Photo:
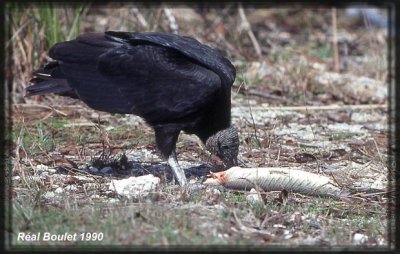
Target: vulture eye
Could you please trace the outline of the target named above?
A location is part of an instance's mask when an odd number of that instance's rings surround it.
[[[225,150],[231,149],[230,148],[230,146],[228,145],[224,145],[220,146],[220,149]]]
[[[231,149],[231,146],[228,144],[224,144],[219,142],[218,145],[220,151],[226,151]]]

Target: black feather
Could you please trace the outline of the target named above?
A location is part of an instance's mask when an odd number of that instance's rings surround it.
[[[49,56],[56,60],[43,68],[33,73],[32,86],[27,88],[27,96],[49,93],[55,93],[78,98],[86,103],[91,108],[107,112],[116,113],[136,114],[144,118],[155,130],[157,144],[162,154],[167,157],[173,153],[179,132],[183,130],[189,133],[196,134],[205,143],[208,138],[218,132],[231,126],[230,107],[231,87],[236,75],[235,69],[231,62],[214,49],[201,43],[193,38],[164,33],[133,33],[109,31],[104,33],[94,33],[84,34],[73,40],[55,44],[49,51]]]
[[[50,93],[54,93],[58,94],[67,92],[71,90],[71,88],[70,88],[65,80],[55,79],[49,80],[45,80],[37,78],[35,78],[30,81],[35,83],[34,85],[27,88],[26,91],[26,95],[24,96],[42,95]]]

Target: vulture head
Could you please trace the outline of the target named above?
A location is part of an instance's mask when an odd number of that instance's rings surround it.
[[[218,156],[223,162],[227,168],[238,165],[237,157],[239,150],[239,138],[237,129],[232,126],[228,128],[220,131],[215,134],[209,138],[206,142],[206,146],[207,150],[211,152],[214,155]]]

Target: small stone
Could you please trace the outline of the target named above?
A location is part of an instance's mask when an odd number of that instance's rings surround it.
[[[36,166],[36,172],[39,174],[46,173],[44,174],[49,173],[53,174],[56,173],[56,169],[52,168],[49,168],[48,166],[41,164],[40,164]]]
[[[351,96],[355,97],[359,100],[365,102],[372,100],[380,102],[386,100],[388,95],[388,91],[387,86],[384,81],[372,79],[368,77],[362,77],[356,76],[349,74],[341,74],[333,72],[323,72],[323,73],[314,77],[313,80],[319,86],[324,87],[331,90],[329,91],[339,98],[343,98],[345,96]],[[330,89],[334,87],[337,89]]]
[[[65,189],[69,191],[76,191],[78,188],[74,185],[68,185]]]
[[[99,172],[99,169],[95,167],[91,166],[89,168],[89,172],[94,174]]]
[[[88,167],[88,165],[82,164],[83,165],[79,165],[78,168],[78,169],[82,170],[86,170]],[[89,168],[90,168],[90,167],[89,166]]]
[[[93,177],[81,176],[82,175],[77,175],[73,177],[76,179],[82,181],[89,182],[93,182]]]
[[[160,178],[156,177],[151,174],[137,177],[130,177],[125,179],[119,180],[112,180],[109,186],[109,190],[115,191],[120,195],[136,198],[141,197],[145,197],[158,186],[160,182]]]
[[[59,187],[53,192],[59,194],[64,192],[64,190],[60,187]]]
[[[324,71],[326,70],[326,66],[327,65],[323,64],[317,62],[315,62],[311,64],[311,67],[316,70],[320,71]]]
[[[316,245],[317,241],[318,243],[318,238],[310,237],[312,236],[307,236],[307,238],[303,239],[301,242],[301,244],[306,245]]]
[[[210,188],[212,189],[208,189],[207,188],[206,193],[213,195],[220,195],[221,193],[221,191],[219,189],[215,188]]]
[[[263,204],[263,202],[261,198],[260,193],[259,193],[253,188],[251,189],[249,194],[247,194],[246,198],[247,202],[251,205]]]
[[[36,166],[36,170],[40,172],[41,171],[47,171],[48,170],[48,166],[41,164],[37,165]]]
[[[292,235],[289,230],[284,230],[283,233],[283,238],[286,240],[291,239],[293,237],[293,233]]]
[[[47,199],[50,199],[55,197],[55,193],[53,192],[48,192],[44,193],[43,197]]]
[[[353,243],[356,244],[360,245],[366,243],[368,240],[368,236],[365,235],[360,233],[355,233],[353,236]]]
[[[377,179],[371,184],[371,188],[374,189],[376,189],[385,190],[387,185],[387,179],[386,175],[384,175],[377,177]]]
[[[119,201],[119,200],[114,198],[110,198],[109,200],[108,198],[108,203],[115,203]]]
[[[36,182],[42,182],[43,180],[44,179],[40,176],[32,176],[30,179]]]

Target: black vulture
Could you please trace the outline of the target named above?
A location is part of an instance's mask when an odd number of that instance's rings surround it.
[[[176,154],[176,144],[180,131],[197,135],[209,151],[221,158],[227,168],[237,164],[239,140],[236,128],[231,125],[231,89],[236,73],[235,67],[221,53],[191,37],[158,32],[136,33],[113,31],[102,33],[88,33],[80,35],[76,39],[55,44],[49,51],[49,56],[54,60],[38,70],[33,72],[32,85],[26,88],[26,96],[38,95],[53,93],[80,99],[90,107],[96,110],[113,113],[132,114],[140,116],[154,129],[157,147],[172,169],[180,185],[185,186],[187,182],[184,172],[178,164]]]

